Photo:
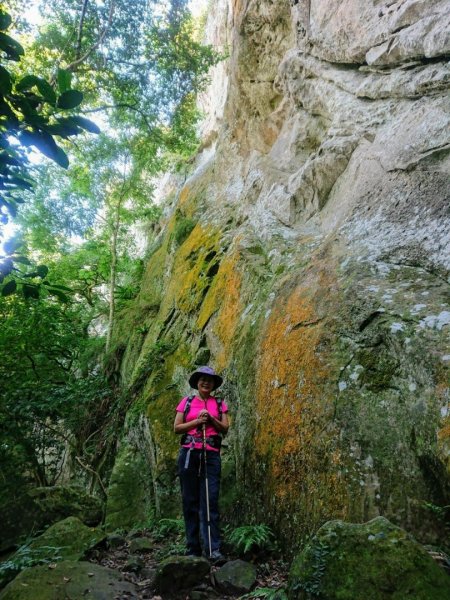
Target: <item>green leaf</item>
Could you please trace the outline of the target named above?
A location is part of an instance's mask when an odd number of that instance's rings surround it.
[[[8,59],[16,61],[20,61],[20,57],[24,55],[24,50],[20,43],[4,33],[0,32],[0,50],[3,50],[6,54]]]
[[[70,90],[72,77],[72,73],[70,71],[63,69],[58,69],[57,76],[58,87],[60,94],[62,94],[67,91]]]
[[[47,266],[45,265],[38,265],[36,269],[37,272],[39,277],[43,279],[45,278],[48,273],[49,270]]]
[[[39,285],[27,284],[24,283],[22,286],[23,294],[26,299],[30,298],[39,299]]]
[[[39,78],[36,86],[40,93],[44,98],[47,102],[53,105],[56,104],[56,94],[52,86],[44,79]]]
[[[101,131],[99,127],[92,121],[83,117],[79,116],[72,116],[74,117],[69,117],[70,121],[74,124],[91,133],[99,134]]]
[[[48,288],[48,293],[58,298],[61,302],[66,303],[68,303],[70,299],[69,298],[68,296],[61,291],[57,289],[52,288]]]
[[[36,86],[39,79],[37,76],[31,75],[26,75],[16,83],[15,87],[16,91],[21,92],[31,89],[35,84]]]
[[[64,91],[58,99],[57,106],[63,109],[71,109],[76,107],[80,105],[83,100],[83,93],[77,90],[71,90]]]
[[[4,31],[8,29],[8,28],[11,24],[12,20],[11,16],[7,13],[1,10],[0,11],[0,30]]]
[[[27,75],[20,80],[16,85],[16,91],[20,92],[24,92],[30,89],[35,86],[44,99],[51,104],[55,105],[56,101],[56,94],[53,88],[45,79],[32,75]]]
[[[33,185],[30,181],[20,177],[12,176],[14,177],[10,177],[4,182],[7,184],[12,184],[22,189],[32,190],[33,189]]]
[[[67,168],[69,164],[68,158],[64,150],[57,145],[52,136],[44,131],[34,131],[26,130],[20,133],[20,140],[22,144],[26,146],[33,145],[43,154],[64,168]]]
[[[66,138],[73,135],[77,135],[81,133],[81,130],[77,127],[73,126],[69,124],[68,125],[60,123],[48,125],[44,127],[45,131],[52,135],[57,135],[61,137]]]
[[[16,263],[28,265],[31,265],[31,261],[26,257],[21,255],[19,256],[15,256],[11,259]]]
[[[67,155],[61,147],[57,146],[56,147],[57,149],[56,154],[53,160],[62,167],[66,169],[68,168],[69,164],[69,160]]]
[[[1,292],[2,296],[7,296],[12,294],[16,291],[17,287],[16,281],[14,280],[10,280],[10,281],[3,285]]]
[[[42,283],[50,288],[55,289],[62,291],[73,292],[73,290],[69,287],[63,285],[57,284],[52,284],[48,281],[43,281]]]
[[[0,66],[0,91],[2,95],[6,95],[10,93],[12,88],[11,76],[10,75],[8,71],[2,66]]]

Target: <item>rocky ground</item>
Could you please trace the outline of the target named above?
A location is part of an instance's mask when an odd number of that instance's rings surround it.
[[[245,561],[233,554],[227,555],[223,561],[205,566],[206,560],[180,556],[182,547],[174,537],[169,537],[163,540],[155,540],[152,536],[152,532],[143,530],[134,532],[126,536],[110,535],[105,542],[91,551],[88,557],[89,561],[120,572],[124,580],[134,585],[137,592],[123,592],[115,596],[115,600],[123,600],[131,598],[142,600],[202,600],[224,598],[231,600],[241,598],[252,589],[251,598],[266,597],[270,589],[273,600],[284,597],[282,589],[287,584],[288,564],[278,557],[261,554],[248,554],[244,556]],[[198,580],[190,583],[188,587],[180,589],[179,579],[183,579],[183,572],[193,572],[199,562],[205,571],[204,576],[193,577]],[[161,565],[166,565],[166,571],[161,576]],[[261,596],[257,596],[257,589],[261,589]],[[277,588],[280,592],[275,596]],[[167,589],[161,592],[161,587]]]
[[[261,555],[246,556],[246,562],[233,555],[226,556],[224,561],[207,566],[204,575],[199,577],[197,582],[184,589],[177,589],[175,571],[186,570],[192,571],[200,561],[204,566],[205,560],[178,556],[173,554],[175,542],[169,540],[153,541],[149,532],[141,531],[126,537],[110,536],[103,545],[92,550],[89,560],[105,567],[119,571],[125,580],[135,585],[138,591],[136,595],[123,594],[116,599],[135,598],[146,600],[193,600],[227,598],[231,600],[240,598],[252,588],[272,589],[274,594],[276,589],[283,588],[287,581],[288,565],[282,559]],[[221,573],[243,563],[250,567],[250,579],[242,581],[242,574],[233,574],[220,578]],[[162,584],[158,572],[162,564],[167,565]],[[172,589],[163,592],[156,592],[157,588],[166,587],[164,580],[168,582],[167,586]],[[257,583],[251,584],[253,567]],[[254,591],[251,598],[258,598]]]

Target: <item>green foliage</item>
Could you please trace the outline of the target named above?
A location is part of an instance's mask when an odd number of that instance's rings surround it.
[[[330,548],[328,544],[322,540],[318,540],[313,546],[311,557],[311,564],[308,577],[298,581],[294,584],[293,588],[294,592],[300,589],[306,591],[308,599],[320,597],[322,579],[324,574],[328,555],[330,554]]]
[[[283,588],[276,588],[258,587],[252,591],[242,596],[240,596],[239,600],[247,600],[251,599],[264,600],[288,600],[287,594]]]
[[[156,525],[152,530],[152,536],[157,541],[163,541],[167,542],[155,553],[155,559],[160,560],[175,555],[183,555],[185,551],[184,530],[184,521],[181,519],[163,518],[158,521]]]
[[[34,181],[31,175],[32,170],[28,159],[29,149],[34,148],[64,168],[68,167],[69,161],[66,153],[56,142],[54,137],[68,138],[79,135],[85,130],[92,131],[93,123],[82,120],[74,120],[61,114],[61,110],[77,108],[83,100],[83,93],[74,89],[68,89],[61,93],[61,88],[56,87],[41,77],[31,74],[20,77],[12,70],[0,65],[0,188],[2,192],[0,199],[0,221],[6,224],[10,216],[15,217],[17,213],[17,206],[25,201],[28,191],[33,189]],[[4,32],[10,28],[11,16],[0,8],[0,49],[6,61],[20,61],[26,52],[19,43]]]
[[[51,547],[47,546],[40,548],[31,548],[29,543],[25,543],[6,561],[0,563],[0,588],[16,577],[22,570],[38,565],[53,563],[61,559],[60,553],[61,547]]]
[[[446,520],[446,516],[448,512],[450,509],[450,505],[441,506],[434,504],[430,502],[424,502],[423,507],[427,510],[431,512],[439,519],[444,521]]]
[[[21,240],[12,238],[5,243],[4,246],[6,253],[0,256],[0,295],[4,297],[9,296],[17,292],[21,293],[24,299],[39,299],[42,295],[47,296],[51,296],[60,301],[65,302],[69,302],[69,297],[67,293],[73,291],[65,286],[51,283],[47,278],[49,268],[43,264],[33,264],[20,250],[22,244]]]
[[[107,382],[102,374],[103,335],[111,300],[118,314],[138,293],[143,266],[136,234],[138,226],[156,222],[162,211],[151,202],[157,172],[197,149],[195,94],[205,86],[209,67],[221,59],[214,51],[196,42],[195,27],[184,0],[173,0],[154,12],[154,4],[145,0],[86,3],[86,13],[78,0],[51,0],[42,4],[43,22],[37,34],[20,37],[22,46],[6,33],[12,18],[0,10],[0,51],[12,67],[0,67],[0,179],[1,222],[13,217],[20,230],[19,238],[7,245],[0,259],[0,422],[3,458],[0,468],[0,496],[13,495],[15,488],[33,483],[49,485],[58,479],[65,450],[87,467],[84,474],[105,476],[108,460],[129,399],[116,391],[119,352],[108,351]],[[172,347],[169,341],[155,343],[137,376],[131,392],[144,384],[150,367],[161,365]],[[68,144],[82,132],[99,133],[99,127],[88,117],[99,112],[107,123],[104,134],[83,138],[82,145]],[[11,3],[11,13],[20,32],[34,32],[18,17],[27,3],[21,0]],[[177,233],[177,244],[188,233],[192,223],[182,223]],[[35,149],[54,161],[38,162],[29,158]]]
[[[184,530],[184,522],[182,519],[164,518],[159,520],[155,527],[153,531],[153,535],[156,540],[163,540],[170,536],[176,535],[177,536],[183,534]]]
[[[274,546],[274,534],[268,526],[263,524],[258,524],[256,525],[247,525],[238,527],[232,530],[226,530],[225,535],[227,540],[239,554],[244,554],[250,551],[273,550]]]

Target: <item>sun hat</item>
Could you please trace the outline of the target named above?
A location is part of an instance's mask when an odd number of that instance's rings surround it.
[[[192,373],[189,379],[189,383],[192,388],[198,389],[198,380],[202,375],[206,375],[211,376],[214,380],[214,390],[218,388],[223,383],[223,378],[216,374],[214,370],[210,367],[206,366],[201,366]]]

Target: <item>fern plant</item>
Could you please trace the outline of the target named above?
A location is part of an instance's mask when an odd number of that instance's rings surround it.
[[[52,563],[61,560],[60,550],[63,548],[47,546],[39,548],[31,548],[28,542],[18,548],[14,555],[0,564],[0,588],[4,586],[26,568],[42,564]]]
[[[238,527],[230,532],[226,532],[226,536],[229,543],[233,546],[237,553],[244,554],[252,550],[274,550],[274,535],[270,528],[264,524],[259,524],[257,525],[247,525]]]
[[[184,521],[180,519],[168,518],[164,518],[159,520],[155,528],[154,533],[154,537],[159,540],[165,539],[169,536],[176,536],[181,535],[184,531]]]

